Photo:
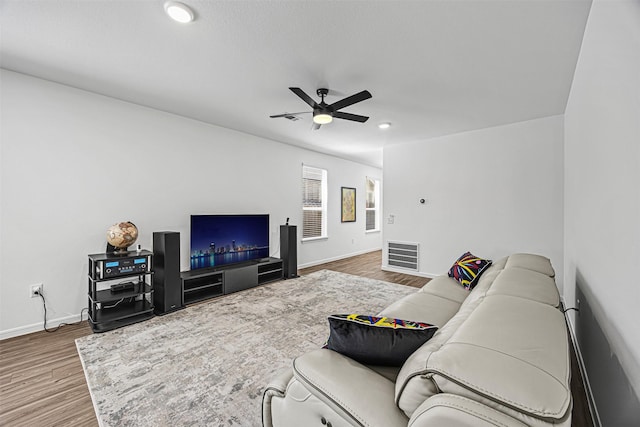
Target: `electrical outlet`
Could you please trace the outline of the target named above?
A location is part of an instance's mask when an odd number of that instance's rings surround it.
[[[30,286],[30,297],[33,298],[39,297],[39,295],[41,295],[43,291],[43,285],[42,283],[38,283]]]

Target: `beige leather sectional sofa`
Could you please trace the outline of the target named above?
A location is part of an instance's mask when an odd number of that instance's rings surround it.
[[[550,261],[541,255],[517,254],[495,261],[483,272],[475,288],[470,292],[446,275],[435,278],[417,292],[396,301],[378,315],[439,325],[435,335],[411,355],[401,367],[366,366],[329,349],[318,349],[295,359],[292,367],[269,383],[263,398],[263,425],[267,427],[334,426],[424,427],[429,426],[571,426],[571,408],[569,343],[565,321]]]

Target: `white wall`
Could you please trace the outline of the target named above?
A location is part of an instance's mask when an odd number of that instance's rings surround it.
[[[576,282],[580,283],[596,300],[591,302],[599,307],[598,320],[613,350],[635,390],[636,395],[640,398],[640,340],[639,325],[640,286],[637,279],[638,265],[640,258],[640,1],[605,1],[595,0],[592,5],[565,115],[565,282],[564,297],[568,305],[576,304]],[[594,365],[593,370],[597,375],[600,368]]]
[[[271,245],[274,256],[279,252],[279,227],[290,216],[292,224],[301,224],[301,166],[303,162],[329,170],[329,240],[298,245],[299,265],[306,265],[381,248],[381,233],[364,234],[364,176],[381,177],[382,170],[226,129],[15,73],[2,70],[0,76],[2,95],[0,231],[0,338],[42,329],[42,301],[28,297],[30,283],[44,282],[49,320],[75,319],[87,302],[87,254],[104,251],[106,230],[113,222],[132,220],[141,232],[138,242],[150,250],[152,231],[173,230],[181,232],[181,262],[183,269],[188,269],[189,215],[197,213],[267,213],[271,215]],[[340,224],[340,186],[357,187],[357,223]]]
[[[550,257],[557,274],[558,284],[561,288],[563,261],[562,257],[563,179],[563,132],[562,115],[459,134],[416,143],[386,146],[384,152],[384,240],[415,242],[420,244],[420,271],[426,275],[444,274],[461,254],[468,250],[478,256],[494,259],[516,252],[538,253]],[[395,215],[395,224],[387,224],[388,215]],[[428,200],[424,205],[417,202],[421,197]]]

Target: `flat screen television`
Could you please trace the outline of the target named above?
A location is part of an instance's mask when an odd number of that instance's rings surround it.
[[[191,215],[190,242],[190,270],[219,267],[226,265],[263,259],[269,257],[269,214],[259,214],[257,215]]]

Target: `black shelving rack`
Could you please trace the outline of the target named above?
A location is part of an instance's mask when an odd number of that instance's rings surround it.
[[[88,255],[89,262],[88,275],[88,311],[89,323],[94,333],[104,332],[128,325],[146,320],[154,316],[152,276],[152,252],[144,250],[121,253],[105,253]],[[134,259],[136,268],[129,273],[127,267],[117,272],[108,271],[108,265],[130,259]],[[110,285],[128,282],[129,288],[123,291],[112,291]]]

